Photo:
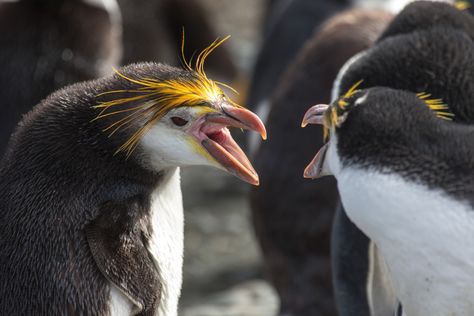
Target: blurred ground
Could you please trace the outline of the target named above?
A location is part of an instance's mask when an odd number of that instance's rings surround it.
[[[185,210],[185,249],[184,280],[180,315],[187,316],[273,316],[277,309],[277,300],[274,291],[262,278],[261,259],[250,222],[250,213],[246,195],[249,186],[223,172],[209,168],[187,168],[182,171],[183,194]],[[243,74],[249,74],[260,39],[260,25],[264,0],[200,0],[205,6],[220,36],[229,34],[233,37],[226,43]]]

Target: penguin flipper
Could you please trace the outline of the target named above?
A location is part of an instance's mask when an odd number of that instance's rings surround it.
[[[101,208],[99,216],[86,226],[86,234],[89,246],[97,266],[106,279],[111,282],[126,296],[132,301],[140,315],[153,315],[157,308],[160,298],[162,285],[159,277],[159,273],[146,247],[146,241],[150,233],[146,223],[146,205],[141,197],[134,197],[122,202],[107,202]]]
[[[388,316],[397,315],[399,304],[395,296],[385,262],[374,243],[348,219],[343,207],[339,205],[335,216],[332,233],[331,248],[333,267],[333,280],[337,305],[341,316],[373,316],[384,315]]]

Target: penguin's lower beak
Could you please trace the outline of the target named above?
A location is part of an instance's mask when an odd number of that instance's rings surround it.
[[[327,175],[331,175],[331,174],[325,162],[327,151],[329,146],[326,142],[319,150],[315,156],[312,160],[307,166],[304,171],[304,177],[312,179],[320,178]],[[309,124],[323,125],[323,117],[324,113],[328,108],[329,106],[325,104],[319,104],[312,107],[305,113],[301,126],[305,127]]]
[[[255,131],[259,133],[263,139],[266,139],[266,131],[264,125],[258,116],[249,110],[228,105],[224,105],[221,109],[220,113],[211,113],[205,116],[202,121],[199,128],[199,133],[195,134],[203,147],[221,167],[242,180],[254,185],[259,185],[259,177],[245,154],[232,137],[227,127],[233,127]]]
[[[320,178],[324,176],[331,175],[331,174],[328,170],[325,163],[326,154],[328,149],[328,143],[325,143],[320,149],[312,160],[307,166],[304,171],[304,177],[306,178],[313,179]]]

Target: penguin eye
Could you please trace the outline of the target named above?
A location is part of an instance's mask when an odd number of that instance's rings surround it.
[[[181,126],[180,127],[185,125],[189,122],[188,121],[180,117],[173,116],[175,117],[171,117],[171,121],[177,126]]]

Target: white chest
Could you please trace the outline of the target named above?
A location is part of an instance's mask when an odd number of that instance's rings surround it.
[[[157,191],[153,194],[151,202],[151,217],[153,234],[149,244],[149,250],[155,261],[161,277],[163,281],[162,299],[156,316],[173,316],[177,315],[178,302],[181,290],[182,280],[183,251],[184,223],[182,197],[180,183],[180,171],[177,167],[169,176],[166,182],[161,185]]]
[[[390,175],[345,167],[338,176],[338,184],[343,204],[350,219],[375,242],[386,261],[396,294],[402,303],[406,316],[441,316],[452,315],[461,316],[474,315],[474,211],[468,204],[457,201],[446,195],[441,191],[436,191],[407,181],[396,175]]]

